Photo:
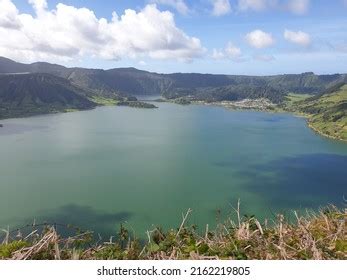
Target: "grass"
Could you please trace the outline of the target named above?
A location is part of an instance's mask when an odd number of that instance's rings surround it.
[[[293,113],[307,117],[309,127],[311,128],[320,134],[335,139],[347,141],[347,85],[345,85],[332,92],[317,97],[310,95],[290,94],[287,96],[285,101],[279,108]]]
[[[286,97],[288,103],[292,103],[300,101],[302,101],[315,95],[305,94],[301,94],[289,93]]]
[[[325,121],[324,119],[324,115],[319,115],[321,116],[316,116],[311,118],[309,121],[309,126],[316,131],[326,136],[331,138],[336,139],[347,141],[347,116],[344,117],[339,119],[339,121]]]
[[[282,105],[283,109],[287,111],[296,112],[298,109],[298,104],[313,96],[314,95],[304,94],[298,94],[290,93],[286,96],[285,100]]]
[[[108,98],[100,96],[94,96],[90,98],[89,99],[89,100],[99,105],[108,106],[110,106],[117,105],[117,104],[119,101],[115,99],[111,98]]]
[[[65,109],[64,112],[68,113],[69,112],[75,112],[80,111],[78,109],[68,108],[69,109]]]
[[[36,229],[26,236],[16,231],[16,237],[11,238],[11,234],[7,231],[0,249],[0,259],[27,260],[49,259],[53,260],[68,259],[80,259],[85,260],[106,259],[129,260],[137,259],[152,260],[166,260],[189,259],[205,260],[212,259],[264,259],[286,260],[309,259],[319,260],[334,259],[347,259],[347,233],[346,229],[347,209],[343,210],[330,206],[316,213],[308,213],[304,216],[299,216],[295,211],[296,223],[288,223],[282,215],[278,215],[271,227],[267,220],[262,223],[253,217],[240,217],[239,203],[236,212],[238,217],[236,221],[229,219],[212,230],[207,226],[203,234],[199,233],[194,226],[187,226],[191,209],[182,218],[182,222],[179,227],[165,232],[159,227],[147,232],[147,241],[142,241],[130,235],[127,229],[121,226],[116,241],[111,239],[107,242],[95,241],[91,232],[79,232],[74,236],[67,238],[60,237],[53,226],[46,226],[44,230],[40,232]]]
[[[312,115],[309,119],[309,125],[315,130],[329,137],[333,138],[347,141],[347,85],[345,85],[335,92],[331,94],[326,94],[322,96],[317,99],[309,99],[299,106],[305,112],[311,113]]]

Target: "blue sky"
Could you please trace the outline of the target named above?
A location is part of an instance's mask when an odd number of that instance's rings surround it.
[[[0,4],[4,8],[0,12],[0,55],[26,62],[41,60],[67,65],[97,68],[133,67],[156,72],[191,72],[263,75],[286,73],[298,73],[312,71],[316,73],[347,73],[347,0],[228,0],[106,0],[100,1],[88,0],[0,0]],[[118,16],[116,22],[112,22],[114,10]],[[122,17],[128,8],[128,13],[124,21]]]

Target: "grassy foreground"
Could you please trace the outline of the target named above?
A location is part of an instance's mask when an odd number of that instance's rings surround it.
[[[127,230],[121,226],[117,240],[108,242],[94,241],[92,232],[79,232],[74,236],[67,238],[61,238],[53,226],[46,226],[43,231],[36,230],[24,236],[19,231],[13,239],[8,231],[0,246],[0,259],[27,260],[50,259],[48,260],[75,259],[89,260],[98,259],[116,259],[120,260],[129,259],[161,260],[194,259],[200,260],[213,259],[279,259],[283,260],[304,259],[347,259],[347,231],[346,227],[347,215],[347,208],[343,211],[331,206],[318,212],[299,216],[295,211],[296,223],[287,223],[282,215],[278,215],[272,226],[268,226],[268,222],[261,223],[253,217],[240,217],[239,207],[235,209],[238,218],[236,222],[230,220],[220,224],[212,232],[207,225],[204,234],[199,234],[193,226],[186,226],[191,209],[183,217],[182,223],[177,229],[163,232],[159,227],[147,232],[148,240],[140,242],[137,238],[132,238]]]

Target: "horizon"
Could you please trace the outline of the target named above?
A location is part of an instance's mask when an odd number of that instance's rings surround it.
[[[159,0],[103,1],[102,3],[89,0],[0,0],[0,55],[22,63],[31,63],[35,61],[43,61],[60,65],[95,69],[134,68],[157,73],[202,73],[226,75],[242,75],[263,76],[312,72],[319,74],[346,73],[347,53],[347,31],[344,27],[347,23],[347,0],[333,0],[327,6],[326,1],[294,0]]]
[[[2,58],[7,59],[15,63],[17,63],[29,65],[37,63],[47,63],[53,65],[61,66],[65,67],[69,69],[78,68],[93,70],[100,70],[107,71],[117,69],[134,69],[140,71],[148,72],[154,74],[162,75],[183,74],[190,74],[207,75],[211,75],[234,76],[251,76],[260,77],[269,76],[292,75],[314,74],[315,75],[347,75],[347,73],[342,73],[344,72],[338,73],[318,74],[312,71],[297,73],[285,73],[265,75],[259,75],[237,74],[218,73],[198,72],[172,72],[168,73],[154,72],[143,69],[136,67],[131,66],[127,67],[105,68],[107,69],[101,68],[92,68],[82,67],[66,66],[62,64],[55,63],[51,63],[44,61],[37,61],[30,63],[25,63],[18,61],[2,56],[0,56],[0,60]],[[0,73],[0,75],[5,75],[16,74],[14,75],[23,74],[35,74],[32,72],[24,72],[22,73]]]

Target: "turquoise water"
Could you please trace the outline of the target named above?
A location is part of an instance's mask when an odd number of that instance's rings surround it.
[[[206,223],[213,225],[221,212],[222,218],[232,212],[232,207],[240,199],[243,213],[272,218],[275,212],[285,212],[289,209],[317,208],[328,203],[343,204],[343,195],[347,196],[347,144],[319,136],[306,126],[305,119],[286,114],[279,114],[245,111],[231,111],[223,108],[197,105],[185,106],[157,102],[158,109],[154,110],[119,107],[100,107],[95,110],[0,121],[5,125],[0,131],[0,228],[14,227],[35,221],[39,223],[43,221],[70,224],[97,231],[105,237],[114,234],[122,221],[140,237],[155,224],[166,228],[179,226],[182,212],[192,207],[193,211],[190,222],[204,228]]]

